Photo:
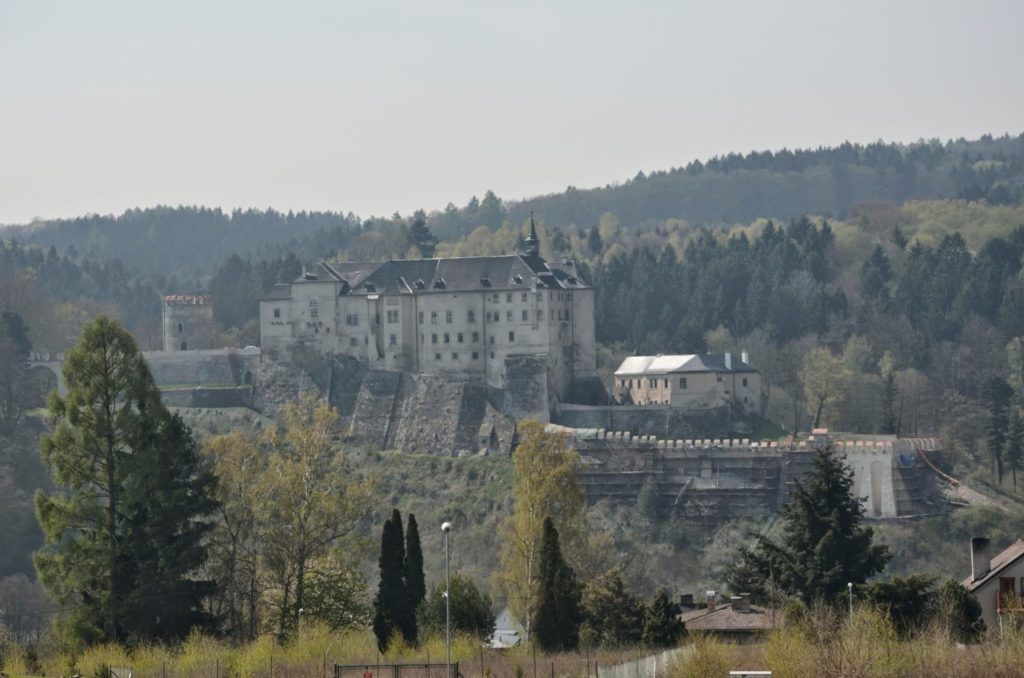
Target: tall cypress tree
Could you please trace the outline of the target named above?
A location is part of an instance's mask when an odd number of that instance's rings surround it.
[[[414,514],[409,513],[406,534],[405,562],[404,573],[408,598],[407,603],[407,612],[412,632],[411,642],[418,643],[418,629],[416,625],[416,610],[426,596],[425,579],[423,565],[423,557],[418,530],[418,525]]]
[[[64,368],[67,396],[50,395],[49,410],[56,423],[53,432],[41,439],[41,454],[59,488],[52,494],[36,494],[36,511],[47,541],[34,557],[41,581],[60,604],[75,605],[67,623],[74,636],[86,641],[181,637],[204,618],[198,612],[198,599],[207,589],[190,578],[206,558],[202,542],[214,504],[211,496],[213,479],[201,467],[188,429],[161,404],[159,392],[132,337],[115,322],[101,315],[84,327],[79,343],[68,355]]]
[[[989,419],[986,432],[986,446],[989,454],[994,464],[998,482],[1001,485],[1005,470],[1006,457],[1005,459],[1006,436],[1009,423],[1009,416],[1010,402],[1013,392],[1007,381],[1000,377],[993,376],[987,382],[987,396],[989,412]]]
[[[374,614],[373,627],[380,651],[385,653],[396,631],[402,633],[409,641],[406,631],[408,627],[407,615],[408,603],[408,594],[404,576],[405,557],[401,514],[396,508],[389,519],[385,521],[382,533],[381,550],[379,561],[380,581],[377,594],[374,601]]]
[[[582,620],[581,603],[581,588],[576,580],[574,571],[564,560],[561,553],[558,535],[551,518],[547,517],[544,522],[540,559],[539,600],[532,625],[533,639],[543,651],[571,651],[577,649],[579,642],[579,627]]]

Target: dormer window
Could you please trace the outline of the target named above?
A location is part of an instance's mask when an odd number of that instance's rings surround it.
[[[414,283],[415,288],[418,289],[425,289],[426,285],[423,279],[417,279]]]
[[[364,284],[364,288],[367,292],[372,293],[376,291],[375,285],[371,283],[368,282]]]
[[[443,278],[438,278],[433,284],[433,289],[446,289],[446,283]]]
[[[514,274],[512,279],[513,283],[517,285],[522,284],[523,280],[522,276],[518,274]]]
[[[485,277],[481,277],[480,279],[480,283],[482,287],[491,287],[492,284],[489,278]]]

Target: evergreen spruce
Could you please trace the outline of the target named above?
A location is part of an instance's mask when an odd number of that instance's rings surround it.
[[[88,642],[180,638],[206,619],[199,610],[199,598],[209,592],[209,586],[191,578],[205,560],[204,536],[209,529],[207,519],[214,509],[212,476],[201,466],[189,430],[161,404],[159,392],[132,337],[115,322],[102,315],[84,326],[79,344],[68,354],[64,368],[67,396],[50,395],[49,410],[55,422],[53,432],[41,439],[41,454],[59,488],[51,494],[36,494],[36,511],[47,541],[34,557],[40,579],[59,604],[72,606],[66,626],[76,640]]]
[[[425,579],[423,565],[423,558],[419,535],[417,522],[414,514],[410,513],[408,517],[406,538],[404,576],[408,598],[407,603],[407,610],[411,618],[412,636],[412,643],[418,642],[418,630],[416,620],[416,611],[426,596]]]
[[[427,225],[425,215],[421,212],[417,212],[414,216],[408,232],[408,241],[411,246],[415,246],[419,251],[422,258],[432,258],[436,251],[438,240],[433,234]]]
[[[1022,457],[1024,453],[1024,422],[1021,417],[1020,408],[1013,404],[1010,408],[1004,449],[1005,462],[1012,474],[1014,489],[1017,489],[1017,472],[1021,465]]]
[[[540,557],[539,600],[531,627],[534,641],[545,652],[576,650],[579,644],[579,629],[582,618],[581,607],[581,589],[570,566],[563,559],[560,548],[558,534],[549,516],[544,521]]]
[[[671,647],[677,644],[683,632],[683,626],[677,615],[678,609],[670,600],[667,592],[662,588],[645,608],[644,613],[642,641],[648,647]]]
[[[834,603],[846,592],[848,581],[858,585],[883,570],[891,556],[886,546],[873,544],[873,529],[861,525],[864,509],[859,499],[852,495],[853,472],[830,445],[817,453],[813,470],[808,477],[797,481],[792,500],[782,509],[783,535],[781,544],[762,537],[754,550],[745,550],[737,563],[730,569],[729,582],[733,590],[763,592],[769,579],[773,579],[787,594],[800,596],[807,603],[818,601]]]
[[[1014,392],[1005,379],[993,376],[987,382],[987,394],[989,414],[989,419],[986,431],[986,447],[994,465],[998,483],[1001,485],[1006,466],[1006,453],[1007,432],[1009,420],[1010,401]]]
[[[396,508],[389,519],[385,521],[382,533],[381,550],[379,561],[380,581],[378,591],[374,601],[374,612],[373,627],[380,652],[386,652],[395,633],[400,633],[407,639],[408,622],[406,617],[408,606],[408,595],[404,577],[405,557],[401,515]]]
[[[882,378],[882,420],[880,432],[886,434],[899,434],[899,424],[896,412],[896,401],[898,395],[892,358],[890,354],[886,352],[879,364]]]

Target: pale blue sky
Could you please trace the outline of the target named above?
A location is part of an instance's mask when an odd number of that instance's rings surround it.
[[[731,151],[838,144],[844,141],[909,140],[1024,132],[1024,3],[1020,0],[927,1],[621,2],[302,1],[274,2],[47,0],[0,0],[0,224],[165,203],[348,210],[363,216],[460,204],[490,188],[507,199],[603,184]]]

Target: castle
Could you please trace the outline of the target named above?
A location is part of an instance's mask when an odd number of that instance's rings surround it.
[[[260,304],[261,347],[264,359],[284,360],[298,347],[308,347],[322,354],[342,354],[367,363],[371,368],[411,373],[445,375],[499,389],[506,387],[511,365],[527,357],[544,365],[549,385],[558,398],[565,399],[575,380],[595,378],[596,348],[594,314],[594,291],[572,262],[551,263],[542,259],[533,222],[523,252],[514,255],[365,262],[323,262],[291,283],[278,284]]]
[[[177,294],[162,297],[162,326],[163,348],[164,352],[173,352],[193,350],[212,350],[213,325],[213,306],[208,295],[187,295]]]

